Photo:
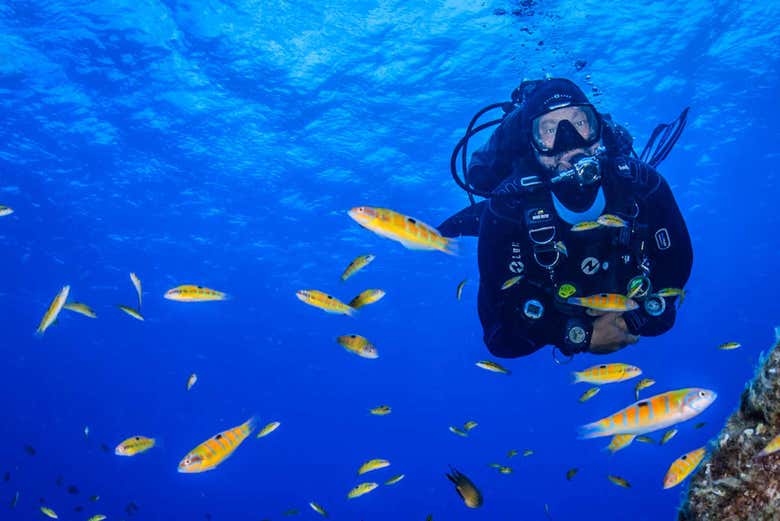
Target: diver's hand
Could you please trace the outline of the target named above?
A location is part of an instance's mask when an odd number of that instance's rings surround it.
[[[639,340],[639,336],[633,335],[629,332],[621,313],[613,313],[609,312],[594,320],[589,352],[596,354],[608,354],[619,350],[631,344],[635,344]]]

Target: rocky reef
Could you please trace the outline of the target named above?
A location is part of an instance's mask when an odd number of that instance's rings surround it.
[[[775,329],[775,345],[759,362],[754,378],[749,382],[741,397],[739,409],[732,414],[718,437],[710,447],[710,454],[691,479],[687,497],[679,512],[678,521],[780,521],[780,452],[758,459],[754,458],[774,436],[780,434],[780,328]]]

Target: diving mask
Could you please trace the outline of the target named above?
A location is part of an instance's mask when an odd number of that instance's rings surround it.
[[[601,137],[601,123],[598,113],[591,105],[567,105],[544,113],[532,119],[531,134],[533,146],[540,155],[547,156],[558,155],[577,148],[587,148],[595,144]]]

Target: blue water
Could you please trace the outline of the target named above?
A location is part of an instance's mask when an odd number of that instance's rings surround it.
[[[0,202],[16,212],[0,219],[1,396],[0,471],[0,519],[40,519],[42,501],[65,519],[85,519],[100,512],[112,520],[280,520],[287,509],[298,509],[300,518],[317,519],[306,503],[316,500],[337,520],[545,519],[545,503],[553,519],[646,520],[673,519],[685,487],[662,491],[662,478],[672,460],[712,439],[735,405],[761,351],[769,348],[780,317],[776,207],[780,194],[780,104],[780,4],[699,0],[638,6],[600,1],[483,2],[471,1],[286,2],[28,1],[0,3]],[[689,127],[661,170],[672,186],[693,238],[695,261],[687,299],[673,331],[605,358],[581,355],[569,367],[552,364],[549,348],[506,363],[511,377],[482,371],[473,362],[488,358],[476,313],[476,239],[461,239],[459,257],[410,250],[362,229],[345,214],[354,205],[382,205],[436,224],[468,202],[448,174],[449,154],[473,113],[490,102],[505,100],[520,80],[549,74],[570,77],[587,89],[586,73],[601,93],[593,102],[631,130],[641,147],[656,123],[671,120],[690,104]],[[576,400],[585,387],[570,385],[570,371],[608,360],[636,364],[658,382],[651,392],[696,385],[718,391],[716,403],[665,446],[637,444],[612,456],[602,450],[606,440],[575,440],[576,427],[625,406],[633,394],[633,382],[609,386],[585,405]],[[282,427],[264,439],[250,438],[217,470],[199,475],[177,474],[177,462],[197,444],[255,414],[261,425],[277,420]],[[353,318],[325,314],[296,300],[295,291],[312,287],[347,300],[366,288],[383,288],[388,295]],[[54,294],[69,283],[72,298],[96,309],[97,321],[65,311],[41,339],[32,335]],[[380,483],[399,472],[407,479],[348,501],[360,464],[371,458],[389,458],[392,467],[363,476]],[[229,292],[231,301],[186,305],[162,299],[164,291],[189,282]],[[480,510],[467,510],[444,475],[452,463],[481,488],[486,502]],[[364,360],[343,350],[333,339],[349,332],[365,335],[379,348],[379,360]],[[133,459],[113,456],[114,445],[136,433],[157,438],[160,446]],[[137,304],[129,272],[143,280],[145,322],[134,321],[115,306]],[[371,265],[343,284],[338,276],[355,255],[376,254]],[[472,419],[480,423],[467,439],[453,435],[447,428]],[[367,409],[387,403],[394,411],[386,417],[371,416]],[[744,344],[738,351],[718,351],[716,346],[731,339]],[[487,464],[508,462],[515,473],[502,476]],[[605,475],[623,475],[633,488],[617,488]],[[533,456],[505,458],[509,449],[534,449]],[[461,302],[454,298],[456,284],[468,277]],[[200,379],[189,393],[184,384],[193,371]],[[581,470],[570,483],[564,477],[571,466]],[[21,496],[14,510],[7,508],[17,490]]]

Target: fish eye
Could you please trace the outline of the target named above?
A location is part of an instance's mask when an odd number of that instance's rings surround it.
[[[700,391],[699,394],[700,397],[705,397],[706,393],[704,391]]]

